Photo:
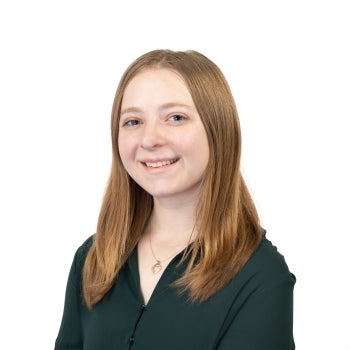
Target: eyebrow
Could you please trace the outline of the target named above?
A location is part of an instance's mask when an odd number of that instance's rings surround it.
[[[177,102],[168,102],[170,103],[166,103],[162,105],[161,106],[161,110],[167,109],[175,107],[178,107],[190,109],[192,110],[194,108],[191,106],[183,103]]]
[[[122,110],[121,109],[120,115],[122,115],[128,113],[136,113],[141,112],[141,109],[136,107],[129,107],[127,108],[126,108]]]
[[[159,110],[165,110],[171,108],[177,107],[184,108],[188,109],[193,110],[193,107],[189,105],[183,103],[173,102],[167,102],[169,103],[165,103],[160,106]],[[142,112],[142,109],[137,107],[129,107],[122,110],[121,109],[120,115],[126,114],[129,113],[138,113]]]

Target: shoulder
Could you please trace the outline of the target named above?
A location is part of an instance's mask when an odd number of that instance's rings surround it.
[[[91,235],[79,246],[76,252],[76,254],[77,256],[82,257],[86,256],[86,255],[88,251],[92,245],[95,237],[95,235]]]
[[[236,277],[242,277],[245,279],[254,280],[257,287],[266,288],[271,288],[282,283],[286,283],[293,287],[296,280],[294,274],[290,272],[290,271],[284,256],[282,254],[277,248],[266,236],[265,230],[262,239],[257,249],[246,263]]]
[[[75,272],[77,272],[80,274],[83,268],[86,257],[89,250],[93,243],[95,235],[92,235],[86,239],[78,248],[74,256],[73,266],[75,270]]]
[[[247,349],[294,349],[293,332],[292,328],[293,320],[293,290],[295,282],[295,276],[290,272],[284,257],[266,236],[265,232],[258,247],[243,267],[231,281],[229,285],[221,291],[221,299],[229,305],[228,312],[217,339],[221,349],[229,349],[235,344],[239,347],[239,343]]]

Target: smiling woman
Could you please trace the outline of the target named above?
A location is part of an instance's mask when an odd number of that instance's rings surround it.
[[[293,290],[295,279],[283,257],[266,237],[266,231],[260,227],[258,215],[240,171],[241,139],[238,115],[230,89],[220,69],[206,57],[195,51],[176,52],[168,50],[156,50],[145,54],[134,61],[122,76],[114,100],[111,125],[113,153],[112,168],[99,218],[96,232],[77,250],[68,280],[63,318],[54,349],[191,349],[222,349],[291,350],[295,348],[293,337]]]
[[[147,192],[153,196],[153,200],[158,203],[159,200],[175,203],[175,201],[182,202],[187,198],[191,200],[198,196],[200,183],[209,159],[209,149],[205,129],[186,85],[179,75],[167,69],[145,69],[134,77],[127,86],[122,100],[118,142],[119,151],[122,162],[129,175]]]

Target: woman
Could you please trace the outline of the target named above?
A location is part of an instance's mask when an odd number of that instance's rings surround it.
[[[114,101],[111,124],[113,153],[112,168],[100,214],[96,234],[90,238],[77,250],[69,276],[62,322],[54,349],[139,349],[148,350],[223,349],[285,350],[294,349],[292,326],[293,318],[293,290],[295,279],[288,269],[283,257],[265,236],[265,231],[260,227],[257,212],[240,172],[241,141],[239,121],[234,101],[228,85],[221,71],[212,61],[196,51],[176,52],[168,50],[155,50],[141,56],[131,64],[122,77]]]

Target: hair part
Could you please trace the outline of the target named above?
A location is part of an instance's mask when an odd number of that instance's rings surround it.
[[[201,190],[196,213],[196,238],[185,256],[189,258],[189,263],[183,276],[174,283],[179,291],[187,293],[193,302],[201,302],[206,300],[225,286],[243,266],[256,249],[261,239],[262,231],[256,209],[240,170],[241,148],[241,134],[237,109],[229,86],[221,70],[208,58],[196,51],[184,51],[154,50],[139,57],[127,69],[121,79],[115,95],[112,111],[111,126],[112,147],[113,155],[111,171],[104,196],[93,243],[86,257],[83,274],[83,292],[86,305],[91,308],[104,297],[116,281],[119,272],[138,242],[149,219],[153,206],[153,198],[131,178],[123,167],[118,148],[118,142],[120,111],[124,92],[130,80],[142,70],[149,69],[169,69],[181,76],[189,90],[206,131],[210,151],[207,169],[203,177]]]

